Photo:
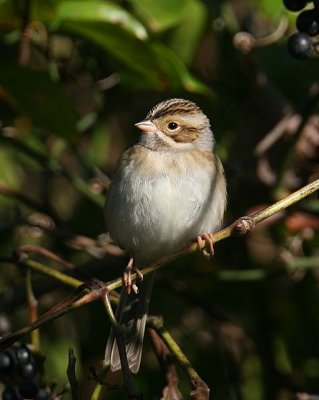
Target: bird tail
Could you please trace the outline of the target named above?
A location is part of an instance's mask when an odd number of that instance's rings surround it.
[[[137,373],[140,366],[145,328],[149,303],[154,279],[154,272],[145,276],[143,280],[139,285],[139,294],[134,293],[128,294],[125,287],[122,288],[119,304],[116,313],[117,322],[119,323],[121,335],[123,335],[128,363],[130,369],[132,373]],[[107,344],[105,352],[105,362],[110,365],[111,371],[116,371],[121,369],[121,362],[115,336],[114,329],[112,328]]]

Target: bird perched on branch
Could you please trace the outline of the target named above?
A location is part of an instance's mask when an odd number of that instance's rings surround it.
[[[201,246],[203,239],[206,243],[206,255],[213,255],[212,232],[220,226],[226,205],[226,185],[222,164],[214,152],[215,142],[208,118],[196,104],[187,100],[174,98],[162,102],[152,108],[145,119],[135,125],[142,131],[138,143],[125,151],[122,156],[108,193],[106,205],[106,219],[111,239],[130,254],[130,260],[123,275],[123,287],[116,316],[125,345],[127,358],[130,370],[136,374],[140,365],[144,332],[154,272],[143,277],[139,269],[186,246],[196,239]],[[113,371],[122,369],[114,332],[109,337],[106,349],[105,359]],[[136,273],[141,282],[132,282],[132,272]]]

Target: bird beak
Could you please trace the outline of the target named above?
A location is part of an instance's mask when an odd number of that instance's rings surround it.
[[[157,129],[155,125],[150,121],[149,120],[145,120],[140,122],[139,122],[135,124],[136,127],[140,129],[143,133],[155,133]]]

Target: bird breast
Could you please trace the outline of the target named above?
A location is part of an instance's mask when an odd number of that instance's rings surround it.
[[[114,241],[126,250],[142,264],[146,264],[183,247],[198,235],[215,229],[220,223],[224,210],[225,197],[224,180],[217,179],[216,169],[222,168],[220,163],[211,152],[204,155],[199,151],[177,152],[173,155],[169,152],[151,151],[137,145],[124,154],[120,166],[109,191],[106,209],[106,215],[110,234]]]

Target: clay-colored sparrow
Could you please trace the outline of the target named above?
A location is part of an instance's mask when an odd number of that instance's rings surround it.
[[[131,371],[136,373],[139,369],[146,318],[154,274],[147,275],[139,285],[139,293],[131,293],[131,289],[136,292],[136,284],[131,282],[130,275],[133,267],[142,267],[182,248],[196,239],[200,242],[203,238],[208,243],[209,253],[213,253],[211,237],[208,233],[217,229],[221,224],[226,204],[226,186],[222,164],[214,152],[214,139],[208,118],[195,103],[181,99],[169,99],[158,104],[149,112],[145,120],[135,125],[143,132],[138,143],[124,152],[108,193],[106,208],[106,220],[111,237],[119,246],[128,251],[131,258],[123,278],[125,286],[122,290],[120,303],[117,312],[118,321],[124,333],[128,361]],[[107,344],[105,358],[110,364],[113,371],[121,368],[117,346],[112,333]]]

